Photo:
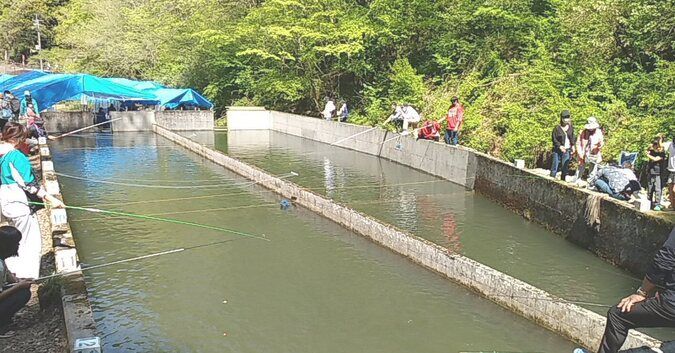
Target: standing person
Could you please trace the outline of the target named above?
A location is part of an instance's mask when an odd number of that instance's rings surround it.
[[[0,206],[2,214],[7,220],[21,232],[22,236],[17,257],[10,258],[6,262],[8,267],[19,278],[38,278],[39,273],[42,239],[37,219],[28,203],[29,198],[48,202],[54,207],[64,207],[63,203],[46,192],[39,184],[33,172],[29,159],[20,151],[16,147],[23,142],[26,136],[26,128],[20,124],[11,122],[6,124],[2,131],[2,136],[0,146]]]
[[[27,280],[19,280],[9,269],[4,261],[18,255],[22,235],[15,227],[9,226],[2,226],[0,229],[0,331],[3,331],[11,321],[13,315],[26,305],[31,296],[30,287],[33,281]]]
[[[463,124],[464,111],[464,107],[459,102],[458,97],[454,96],[451,101],[452,103],[450,107],[446,116],[447,124],[445,135],[445,140],[446,144],[453,145],[457,145],[460,131]]]
[[[6,120],[11,121],[15,121],[20,111],[20,102],[9,90],[5,90],[3,94],[3,102],[7,102],[9,106],[9,111],[4,114],[10,117]]]
[[[347,122],[349,117],[349,110],[346,101],[342,100],[341,103],[341,105],[339,109],[337,114],[338,114],[340,122]]]
[[[604,146],[604,136],[595,117],[589,117],[587,123],[584,128],[578,139],[576,149],[579,166],[575,178],[578,183],[582,180],[583,175],[586,168],[590,168],[589,179],[595,179],[594,175],[597,171],[598,165],[602,160],[601,150]]]
[[[663,146],[663,140],[662,135],[653,140],[652,145],[648,148],[647,157],[649,159],[648,166],[649,179],[648,186],[648,196],[651,203],[651,208],[656,211],[661,211],[660,203],[662,198],[662,183],[661,172],[665,166],[664,163],[666,160],[666,152]]]
[[[553,157],[550,174],[551,177],[555,178],[560,166],[561,174],[561,179],[563,182],[568,174],[569,164],[576,140],[575,141],[574,129],[571,123],[571,118],[569,110],[563,110],[560,115],[560,124],[554,128],[552,133],[553,151]]]
[[[668,142],[664,143],[664,148],[668,155],[667,169],[668,173],[668,179],[667,179],[669,199],[670,203],[670,209],[675,211],[675,131],[672,135],[672,140]]]
[[[27,113],[28,104],[32,104],[35,114],[39,114],[39,109],[36,101],[32,96],[30,91],[26,90],[24,93],[24,98],[21,100],[20,105],[20,111],[19,115],[20,117],[24,117],[28,114]]]
[[[0,102],[0,131],[7,122],[11,121],[13,117],[13,113],[11,105],[10,97],[7,95],[7,91],[5,91]]]
[[[408,103],[405,103],[401,109],[403,118],[403,125],[402,127],[404,132],[408,132],[408,127],[416,128],[421,118],[420,114]]]
[[[322,114],[325,120],[332,120],[336,110],[336,107],[334,102],[332,98],[327,98],[327,100],[323,111]]]
[[[658,327],[675,327],[675,229],[673,229],[663,246],[656,254],[640,286],[635,293],[624,298],[617,305],[610,308],[607,314],[607,321],[605,330],[598,353],[617,353],[625,341],[629,330],[637,328]],[[585,352],[583,348],[574,351]],[[662,289],[657,288],[657,285],[662,285]]]

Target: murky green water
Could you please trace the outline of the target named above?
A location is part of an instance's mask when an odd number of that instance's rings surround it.
[[[52,148],[57,172],[90,179],[82,181],[61,176],[60,180],[67,203],[167,217],[234,229],[264,236],[271,241],[252,239],[199,228],[130,218],[116,218],[75,211],[68,212],[82,262],[92,265],[171,249],[231,239],[231,242],[135,263],[89,271],[86,276],[95,315],[107,352],[432,352],[489,351],[570,352],[572,344],[377,245],[302,208],[280,211],[278,197],[258,186],[242,185],[243,179],[152,134],[123,134],[74,137],[55,142]],[[456,228],[462,251],[483,249],[496,252],[488,258],[504,258],[516,270],[522,247],[514,233],[511,247],[497,244],[494,236],[474,241],[468,239],[495,230],[492,224],[509,221],[519,232],[537,228],[500,212],[498,208],[447,183],[435,182],[384,188],[380,184],[433,181],[432,177],[374,159],[362,162],[342,151],[325,158],[294,157],[293,146],[277,146],[273,148],[247,147],[251,158],[281,174],[293,168],[302,174],[295,182],[314,186],[345,200],[390,200],[379,204],[361,204],[360,209],[373,212],[443,242],[445,234],[435,229],[445,224]],[[478,226],[484,231],[469,230],[469,220],[479,220],[476,208],[495,215]],[[450,222],[438,216],[439,212],[455,217]],[[347,185],[368,187],[339,189]],[[269,161],[270,152],[280,160]]]

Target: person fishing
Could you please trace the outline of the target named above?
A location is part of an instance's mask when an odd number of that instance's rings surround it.
[[[31,295],[30,287],[33,282],[31,280],[19,279],[9,270],[5,262],[9,259],[18,255],[22,235],[17,228],[10,226],[2,226],[0,229],[0,334],[6,337],[5,332],[15,313],[25,306],[30,299]]]
[[[663,246],[656,254],[639,288],[632,294],[622,299],[617,305],[610,308],[607,314],[607,322],[598,353],[617,353],[625,341],[630,329],[653,327],[675,327],[675,227],[669,235]],[[588,353],[584,348],[576,348],[574,353]],[[656,287],[662,285],[662,289]]]
[[[17,228],[21,232],[22,237],[18,251],[18,256],[7,259],[6,263],[10,270],[19,278],[37,278],[39,274],[42,240],[37,218],[34,213],[36,207],[30,207],[29,200],[35,201],[42,200],[48,202],[54,207],[65,207],[62,202],[45,191],[38,182],[27,156],[16,148],[19,144],[23,143],[27,135],[26,128],[21,124],[10,122],[3,127],[0,148],[0,204],[2,215],[8,219],[9,223]]]

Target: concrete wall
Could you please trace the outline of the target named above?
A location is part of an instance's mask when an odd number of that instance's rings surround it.
[[[152,131],[152,125],[156,123],[154,111],[115,111],[117,112],[110,112],[111,120],[120,119],[112,122],[112,128],[113,132],[147,131]]]
[[[294,199],[296,203],[328,218],[404,256],[417,263],[441,274],[454,281],[471,289],[490,300],[546,327],[590,349],[596,349],[603,332],[605,319],[601,316],[555,297],[537,288],[463,256],[450,253],[443,247],[395,228],[302,188],[288,181],[271,176],[262,170],[225,155],[158,126],[154,126],[155,132],[204,157],[290,199]],[[639,332],[632,332],[624,347],[629,348],[644,346],[657,347],[662,343]]]
[[[649,265],[656,251],[660,248],[673,227],[673,223],[663,218],[639,211],[626,204],[607,197],[602,198],[600,205],[599,224],[589,225],[585,221],[586,201],[590,195],[599,195],[590,191],[569,186],[559,181],[542,177],[526,170],[518,169],[507,163],[483,154],[474,152],[477,166],[476,171],[475,190],[507,206],[527,218],[542,224],[571,241],[592,251],[600,257],[618,266],[641,276]]]
[[[41,114],[41,115],[45,121],[45,129],[50,133],[63,133],[72,131],[94,124],[94,115],[90,112],[68,112],[46,111]]]
[[[54,248],[56,273],[64,273],[75,272],[67,276],[62,277],[62,301],[67,340],[70,352],[77,353],[82,352],[73,348],[78,339],[93,338],[98,334],[87,292],[84,276],[80,270],[77,252],[71,229],[68,223],[66,210],[47,209],[50,219],[50,225]],[[46,191],[63,201],[49,147],[41,144],[40,151],[42,162],[42,173]],[[96,350],[89,350],[95,353]]]
[[[227,123],[228,131],[243,130],[268,130],[272,128],[271,113],[262,107],[229,107],[227,111]]]
[[[159,111],[155,112],[155,119],[156,123],[170,130],[191,130],[214,130],[214,112],[210,110],[173,110],[171,111]]]
[[[430,141],[423,140],[417,141],[410,136],[397,138],[397,134],[378,128],[373,128],[345,123],[341,123],[286,113],[271,111],[272,123],[272,129],[281,132],[375,155],[421,170],[428,173],[451,181],[472,189],[475,172],[475,165],[470,158],[471,151],[460,147],[448,146]],[[231,114],[228,110],[228,127]]]
[[[271,120],[271,129],[277,131],[382,157],[445,179],[475,190],[512,209],[525,217],[541,224],[571,241],[592,251],[600,257],[639,276],[643,275],[651,260],[675,224],[670,220],[636,210],[629,205],[606,197],[601,201],[599,224],[587,225],[584,217],[586,200],[592,193],[519,169],[508,163],[470,149],[422,140],[417,141],[410,136],[392,139],[396,135],[379,128],[375,129],[292,114],[270,111],[268,119],[259,109],[252,113],[239,109],[234,116],[238,129],[245,129],[246,123],[252,120]],[[230,120],[230,112],[228,112],[228,125]]]

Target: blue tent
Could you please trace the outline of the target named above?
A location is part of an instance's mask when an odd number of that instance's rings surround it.
[[[36,70],[17,75],[0,82],[0,90],[4,91],[5,90],[9,90],[14,93],[16,87],[24,83],[25,82],[30,81],[37,78],[45,76],[49,76],[51,75],[41,71]]]
[[[182,105],[185,106],[194,106],[203,107],[209,109],[213,107],[213,104],[197,92],[192,89],[183,89],[161,88],[148,91],[155,95],[160,102],[160,105],[170,109],[174,109]]]
[[[82,74],[52,74],[36,78],[11,87],[10,89],[16,96],[25,90],[31,91],[38,104],[40,110],[47,109],[61,101],[78,99],[83,95],[95,98],[108,98],[121,100],[132,99],[138,99],[152,101],[156,103],[158,101],[152,93],[146,91],[142,91],[101,78],[92,75]]]
[[[15,75],[3,74],[1,75],[0,76],[0,83],[2,83],[9,79],[13,77],[15,77]]]
[[[156,82],[152,81],[140,81],[132,80],[124,78],[106,78],[115,83],[125,85],[133,88],[139,90],[146,90],[151,89],[166,88],[166,87]]]

